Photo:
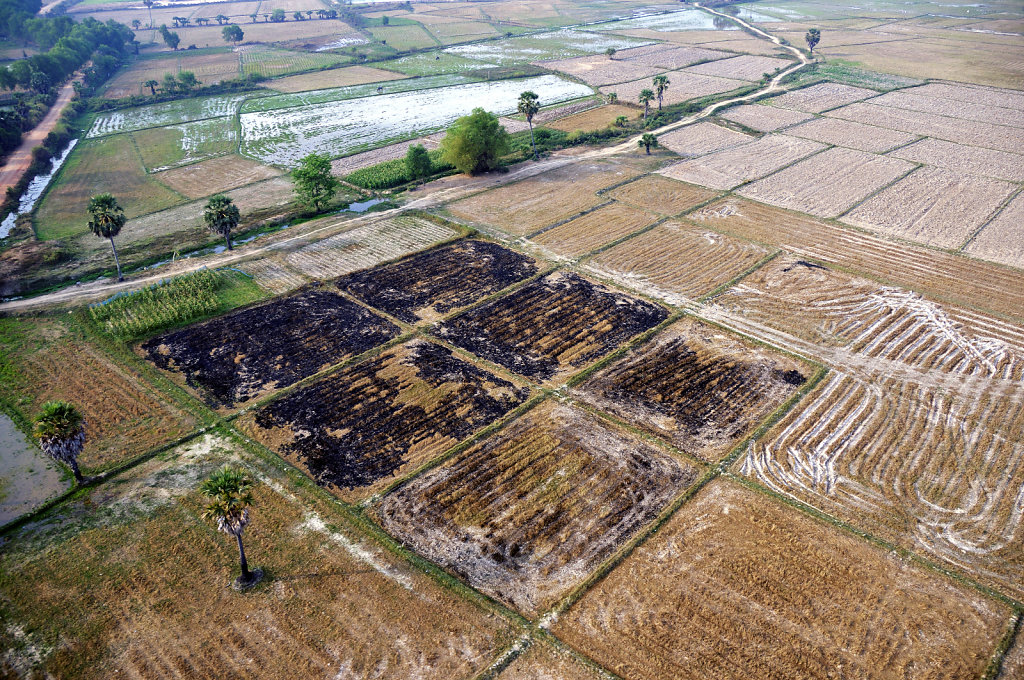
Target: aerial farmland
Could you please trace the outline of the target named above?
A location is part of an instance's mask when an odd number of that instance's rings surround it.
[[[650,0],[252,0],[210,1],[0,0],[0,122],[3,126],[0,274],[0,678],[272,678],[528,680],[790,679],[794,680],[1024,680],[1024,11],[1019,2],[778,0],[657,2]]]

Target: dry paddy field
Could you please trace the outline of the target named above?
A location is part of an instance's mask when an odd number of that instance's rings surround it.
[[[157,173],[152,176],[174,190],[190,198],[199,198],[224,192],[281,175],[280,170],[232,154],[194,164]]]
[[[1024,225],[1024,195],[1018,193],[994,219],[985,226],[977,236],[968,243],[964,250],[966,253],[1019,268],[1024,270],[1024,234],[1021,229]]]
[[[909,162],[845,148],[831,148],[739,189],[737,194],[768,204],[800,211],[821,217],[837,217],[872,194],[914,170],[915,166]]]
[[[816,142],[773,133],[743,146],[721,150],[697,159],[684,161],[668,167],[659,172],[671,178],[716,189],[729,190],[748,181],[763,177],[800,159],[822,150],[825,146]]]
[[[667,73],[671,84],[664,94],[664,105],[670,105],[705,96],[734,90],[750,85],[745,81],[720,77],[709,76],[683,71],[674,71]],[[603,94],[616,93],[620,101],[637,102],[640,90],[652,88],[650,77],[614,85],[610,85],[599,88]]]
[[[233,52],[218,52],[213,54],[191,55],[184,53],[158,58],[140,59],[109,81],[102,97],[113,99],[134,95],[149,94],[150,90],[142,84],[152,79],[161,82],[165,74],[177,75],[181,71],[192,71],[204,85],[214,85],[223,80],[238,77],[240,71],[239,56]]]
[[[940,168],[926,167],[918,170],[859,205],[841,219],[845,223],[873,231],[947,249],[959,249],[981,227],[992,217],[995,212],[1019,187],[998,180],[956,173]]]
[[[590,377],[573,391],[574,396],[638,428],[666,440],[681,451],[699,460],[714,462],[727,454],[762,421],[792,395],[808,378],[812,371],[808,365],[769,349],[742,340],[701,322],[686,318],[658,334],[653,340],[634,349]]]
[[[755,141],[754,137],[727,128],[708,121],[703,121],[698,123],[686,126],[659,136],[658,140],[660,145],[685,157],[695,157]]]
[[[522,237],[541,228],[561,221],[595,207],[605,201],[595,193],[601,189],[628,180],[640,172],[625,165],[596,162],[584,164],[575,164],[543,173],[519,182],[488,191],[449,205],[448,210],[456,217],[477,224],[488,225]]]
[[[275,79],[268,83],[268,87],[281,92],[291,93],[331,88],[402,79],[408,76],[390,71],[364,66],[350,66],[342,68],[332,69],[305,74]]]
[[[889,155],[914,162],[941,167],[961,174],[972,174],[1019,183],[1024,181],[1024,156],[1016,154],[953,143],[937,139],[928,138],[890,152]]]
[[[251,436],[305,472],[318,483],[349,502],[363,498],[432,459],[526,401],[530,389],[520,387],[460,357],[445,347],[421,340],[412,340],[287,394],[241,419],[240,426]]]
[[[639,117],[643,114],[635,108],[622,105],[605,105],[559,119],[546,124],[544,126],[568,132],[572,132],[577,130],[588,131],[606,128],[613,124],[616,118],[620,116],[625,116],[631,120]]]
[[[507,295],[465,312],[434,327],[433,331],[437,336],[520,375],[552,383],[580,370],[635,336],[656,326],[669,316],[664,308],[591,282],[573,273],[555,272],[519,288]]]
[[[22,527],[5,541],[1,644],[9,661],[35,661],[37,672],[63,678],[159,680],[177,678],[415,677],[436,680],[471,677],[485,669],[514,633],[510,622],[457,595],[360,534],[345,515],[277,468],[243,452],[226,438],[208,435],[132,469],[111,482],[88,490],[40,521]],[[224,462],[242,466],[256,478],[254,520],[245,533],[249,562],[272,577],[242,596],[227,585],[238,569],[232,541],[201,516],[204,500],[197,488],[201,480]]]
[[[825,143],[872,153],[882,153],[910,143],[919,138],[917,135],[840,119],[822,117],[813,119],[786,130],[786,134]]]
[[[550,645],[534,641],[528,649],[513,661],[499,677],[502,680],[605,680],[605,675],[565,651],[556,649]]]
[[[347,175],[359,169],[387,161],[406,157],[409,147],[416,145],[422,145],[429,150],[437,149],[439,145],[435,135],[389,145],[334,160],[331,165],[333,174],[339,176]]]
[[[841,677],[871,678],[920,677],[955,680],[978,677],[1007,624],[1009,608],[881,549],[728,481],[716,480],[685,505],[665,525],[558,620],[551,630],[559,637],[622,677],[652,679],[738,679],[781,677]]]
[[[727,283],[768,255],[768,249],[753,243],[721,234],[701,227],[678,222],[668,222],[598,254],[587,262],[584,269],[596,275],[650,296],[678,305],[685,305]]]
[[[768,103],[785,108],[816,114],[879,95],[876,91],[837,83],[822,83],[795,90],[768,100]]]
[[[749,81],[758,81],[762,79],[764,73],[774,73],[795,63],[791,61],[761,56],[743,55],[726,59],[722,59],[686,68],[683,72],[689,74],[695,74]]]
[[[583,579],[629,537],[650,522],[675,497],[698,477],[697,469],[575,407],[548,401],[472,448],[388,495],[374,511],[386,529],[417,551],[467,580],[471,585],[530,616],[537,616]]]
[[[797,111],[762,105],[741,105],[725,111],[721,117],[749,128],[761,132],[769,132],[801,123],[813,117],[809,114]]]
[[[625,82],[638,79],[647,78],[663,71],[661,67],[630,61],[612,59],[605,55],[594,55],[554,61],[536,62],[537,65],[565,73],[575,77],[593,86],[599,86]]]
[[[530,241],[559,256],[566,257],[580,257],[606,244],[620,239],[651,225],[659,219],[657,215],[630,206],[617,203],[612,203],[551,229],[546,229],[531,237]]]
[[[271,257],[264,257],[259,259],[248,261],[238,265],[239,269],[252,276],[255,283],[273,295],[280,295],[288,293],[309,282],[308,279],[289,270],[282,263]]]
[[[873,104],[934,114],[953,117],[965,120],[1015,127],[1024,127],[1024,104],[1017,104],[1015,108],[1007,108],[987,103],[985,93],[976,90],[977,98],[965,107],[965,102],[941,96],[928,96],[917,94],[919,88],[909,88],[884,94],[872,100]]]
[[[620,202],[668,216],[676,215],[692,208],[714,197],[717,192],[673,180],[657,174],[651,174],[617,187],[605,193],[606,196]]]
[[[662,69],[679,69],[696,64],[734,56],[731,53],[695,47],[679,47],[666,44],[660,45],[623,50],[615,54],[616,59],[623,59],[633,63],[658,67]],[[640,50],[649,50],[643,53],[639,53]],[[656,47],[660,49],[649,49]]]

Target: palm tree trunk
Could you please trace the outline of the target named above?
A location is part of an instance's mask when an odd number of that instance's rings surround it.
[[[227,250],[230,251],[233,249],[229,234],[225,232],[224,237],[226,242]]]
[[[533,151],[534,159],[537,160],[537,153],[532,125],[532,120],[528,118],[528,123],[530,127],[531,137],[531,143]]]
[[[112,248],[118,275],[118,280],[119,282],[123,281],[123,278],[117,254],[115,243],[112,236],[109,238]]]
[[[252,577],[248,567],[240,532],[236,536],[240,557],[241,575],[240,580],[244,582],[246,581],[250,581]]]
[[[83,478],[76,460],[73,457],[69,462],[69,466],[70,466],[74,476],[77,485],[81,485],[83,482]]]

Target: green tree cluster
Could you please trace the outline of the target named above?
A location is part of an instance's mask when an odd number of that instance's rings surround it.
[[[301,202],[311,207],[318,212],[324,208],[335,194],[340,185],[339,180],[332,175],[330,158],[325,155],[311,153],[300,160],[300,165],[292,173],[296,194]]]
[[[463,173],[476,174],[498,168],[500,161],[500,157],[509,152],[509,136],[497,117],[481,108],[474,108],[470,115],[459,118],[448,131],[441,143],[442,158]]]

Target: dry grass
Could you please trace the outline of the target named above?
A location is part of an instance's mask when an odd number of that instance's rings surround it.
[[[126,69],[118,73],[116,77],[109,81],[103,95],[107,98],[118,98],[133,95],[150,94],[150,89],[142,86],[145,81],[154,80],[161,82],[166,73],[176,74],[182,71],[192,71],[204,85],[212,85],[226,79],[237,78],[240,72],[238,55],[232,52],[219,52],[214,54],[190,55],[186,52],[173,54],[173,55],[135,61]]]
[[[723,149],[753,142],[755,138],[706,121],[689,125],[659,136],[658,140],[660,145],[686,157],[693,157],[715,152]]]
[[[912,89],[913,93],[923,96],[936,97],[971,104],[981,103],[992,106],[996,106],[1014,109],[1019,111],[1024,110],[1024,96],[1019,89],[1001,89],[975,86],[967,83],[931,83]]]
[[[792,61],[761,56],[743,55],[725,59],[718,60],[690,67],[683,71],[689,74],[697,74],[750,81],[758,81],[762,79],[764,73],[774,74],[777,70],[793,65]]]
[[[599,254],[586,264],[586,269],[602,277],[611,279],[621,285],[675,304],[685,305],[692,299],[706,294],[727,282],[753,265],[769,252],[758,245],[679,222],[668,222]]]
[[[405,75],[366,66],[351,66],[276,79],[269,82],[268,86],[275,90],[290,93],[394,80],[406,78]]]
[[[831,148],[740,189],[737,194],[765,203],[804,212],[821,217],[835,217],[845,212],[870,195],[914,169],[914,164],[896,159],[843,148]]]
[[[981,231],[963,250],[972,255],[1022,269],[1024,269],[1024,234],[1021,229],[1024,225],[1024,195],[1017,194],[995,218],[984,227]]]
[[[620,105],[606,105],[571,115],[545,124],[545,126],[567,132],[580,131],[589,131],[601,129],[611,126],[617,117],[625,116],[632,120],[642,115],[636,108]]]
[[[920,677],[957,679],[978,676],[1006,625],[1008,608],[839,531],[738,486],[716,480],[679,511],[662,529],[592,590],[553,627],[554,633],[621,676],[636,678],[678,678],[831,677],[838,667],[850,678]]]
[[[389,145],[337,159],[331,162],[332,173],[338,176],[344,176],[359,169],[387,161],[405,157],[410,146],[417,145],[424,145],[429,151],[439,147],[438,135],[430,136]]]
[[[733,56],[731,53],[694,47],[675,47],[669,44],[660,44],[651,47],[656,49],[644,47],[621,51],[616,54],[616,58],[629,60],[630,62],[655,66],[665,69],[680,69],[701,62],[723,59]],[[640,50],[649,50],[643,53],[632,54]]]
[[[866,229],[930,245],[953,249],[959,249],[973,233],[990,219],[996,209],[1017,189],[1014,185],[997,180],[955,173],[941,168],[927,167],[916,171],[857,207],[842,218],[843,222]]]
[[[664,105],[670,105],[705,96],[739,89],[749,84],[745,81],[697,74],[684,71],[674,71],[668,73],[670,84],[663,97]],[[635,103],[642,89],[652,89],[652,80],[648,78],[601,87],[600,91],[605,94],[613,92],[617,94],[619,101]],[[658,106],[656,100],[654,109]]]
[[[603,676],[569,654],[539,642],[535,642],[499,676],[503,680],[603,680]]]
[[[629,206],[614,203],[532,237],[531,241],[560,256],[569,257],[577,257],[590,252],[604,245],[647,227],[657,221],[658,216]]]
[[[235,155],[229,155],[174,169],[156,173],[154,177],[178,192],[192,198],[199,198],[224,192],[257,182],[279,176],[281,171]]]
[[[778,134],[771,134],[745,145],[720,151],[695,159],[672,165],[659,172],[671,178],[716,189],[731,189],[745,182],[762,177],[825,148],[823,144]]]
[[[871,101],[875,104],[953,117],[966,120],[990,123],[1015,127],[1024,127],[1024,108],[1007,108],[987,104],[984,91],[975,90],[976,98],[969,106],[964,106],[964,102],[947,98],[917,94],[919,87],[886,93]]]
[[[873,90],[836,83],[822,83],[795,90],[769,100],[772,104],[782,107],[812,113],[818,113],[876,96],[877,92]]]
[[[980,175],[1015,182],[1024,182],[1024,156],[1015,154],[969,146],[928,138],[892,152],[889,155],[915,162],[938,166],[959,173]]]
[[[593,55],[553,61],[537,62],[538,65],[571,75],[593,86],[599,86],[625,82],[652,76],[663,71],[663,68],[638,62],[613,59],[605,55]]]
[[[449,205],[450,212],[458,218],[498,228],[516,235],[525,235],[599,205],[603,200],[594,193],[599,190],[638,175],[638,171],[628,166],[601,162],[590,162],[585,164],[579,163],[540,174],[522,181],[485,192]]]
[[[626,539],[654,518],[672,498],[697,478],[697,470],[629,434],[613,429],[586,411],[548,401],[495,435],[386,497],[375,511],[385,528],[435,562],[464,577],[471,585],[534,617],[589,574]]]
[[[667,216],[676,215],[712,198],[716,192],[680,182],[655,174],[643,176],[639,179],[616,188],[607,193],[606,196],[620,202]]]
[[[812,118],[810,114],[775,107],[760,105],[741,105],[724,112],[721,117],[760,132],[767,132],[794,125]]]
[[[919,138],[916,135],[835,118],[816,118],[787,130],[787,134],[820,142],[872,153],[883,153],[893,148],[907,144]]]

